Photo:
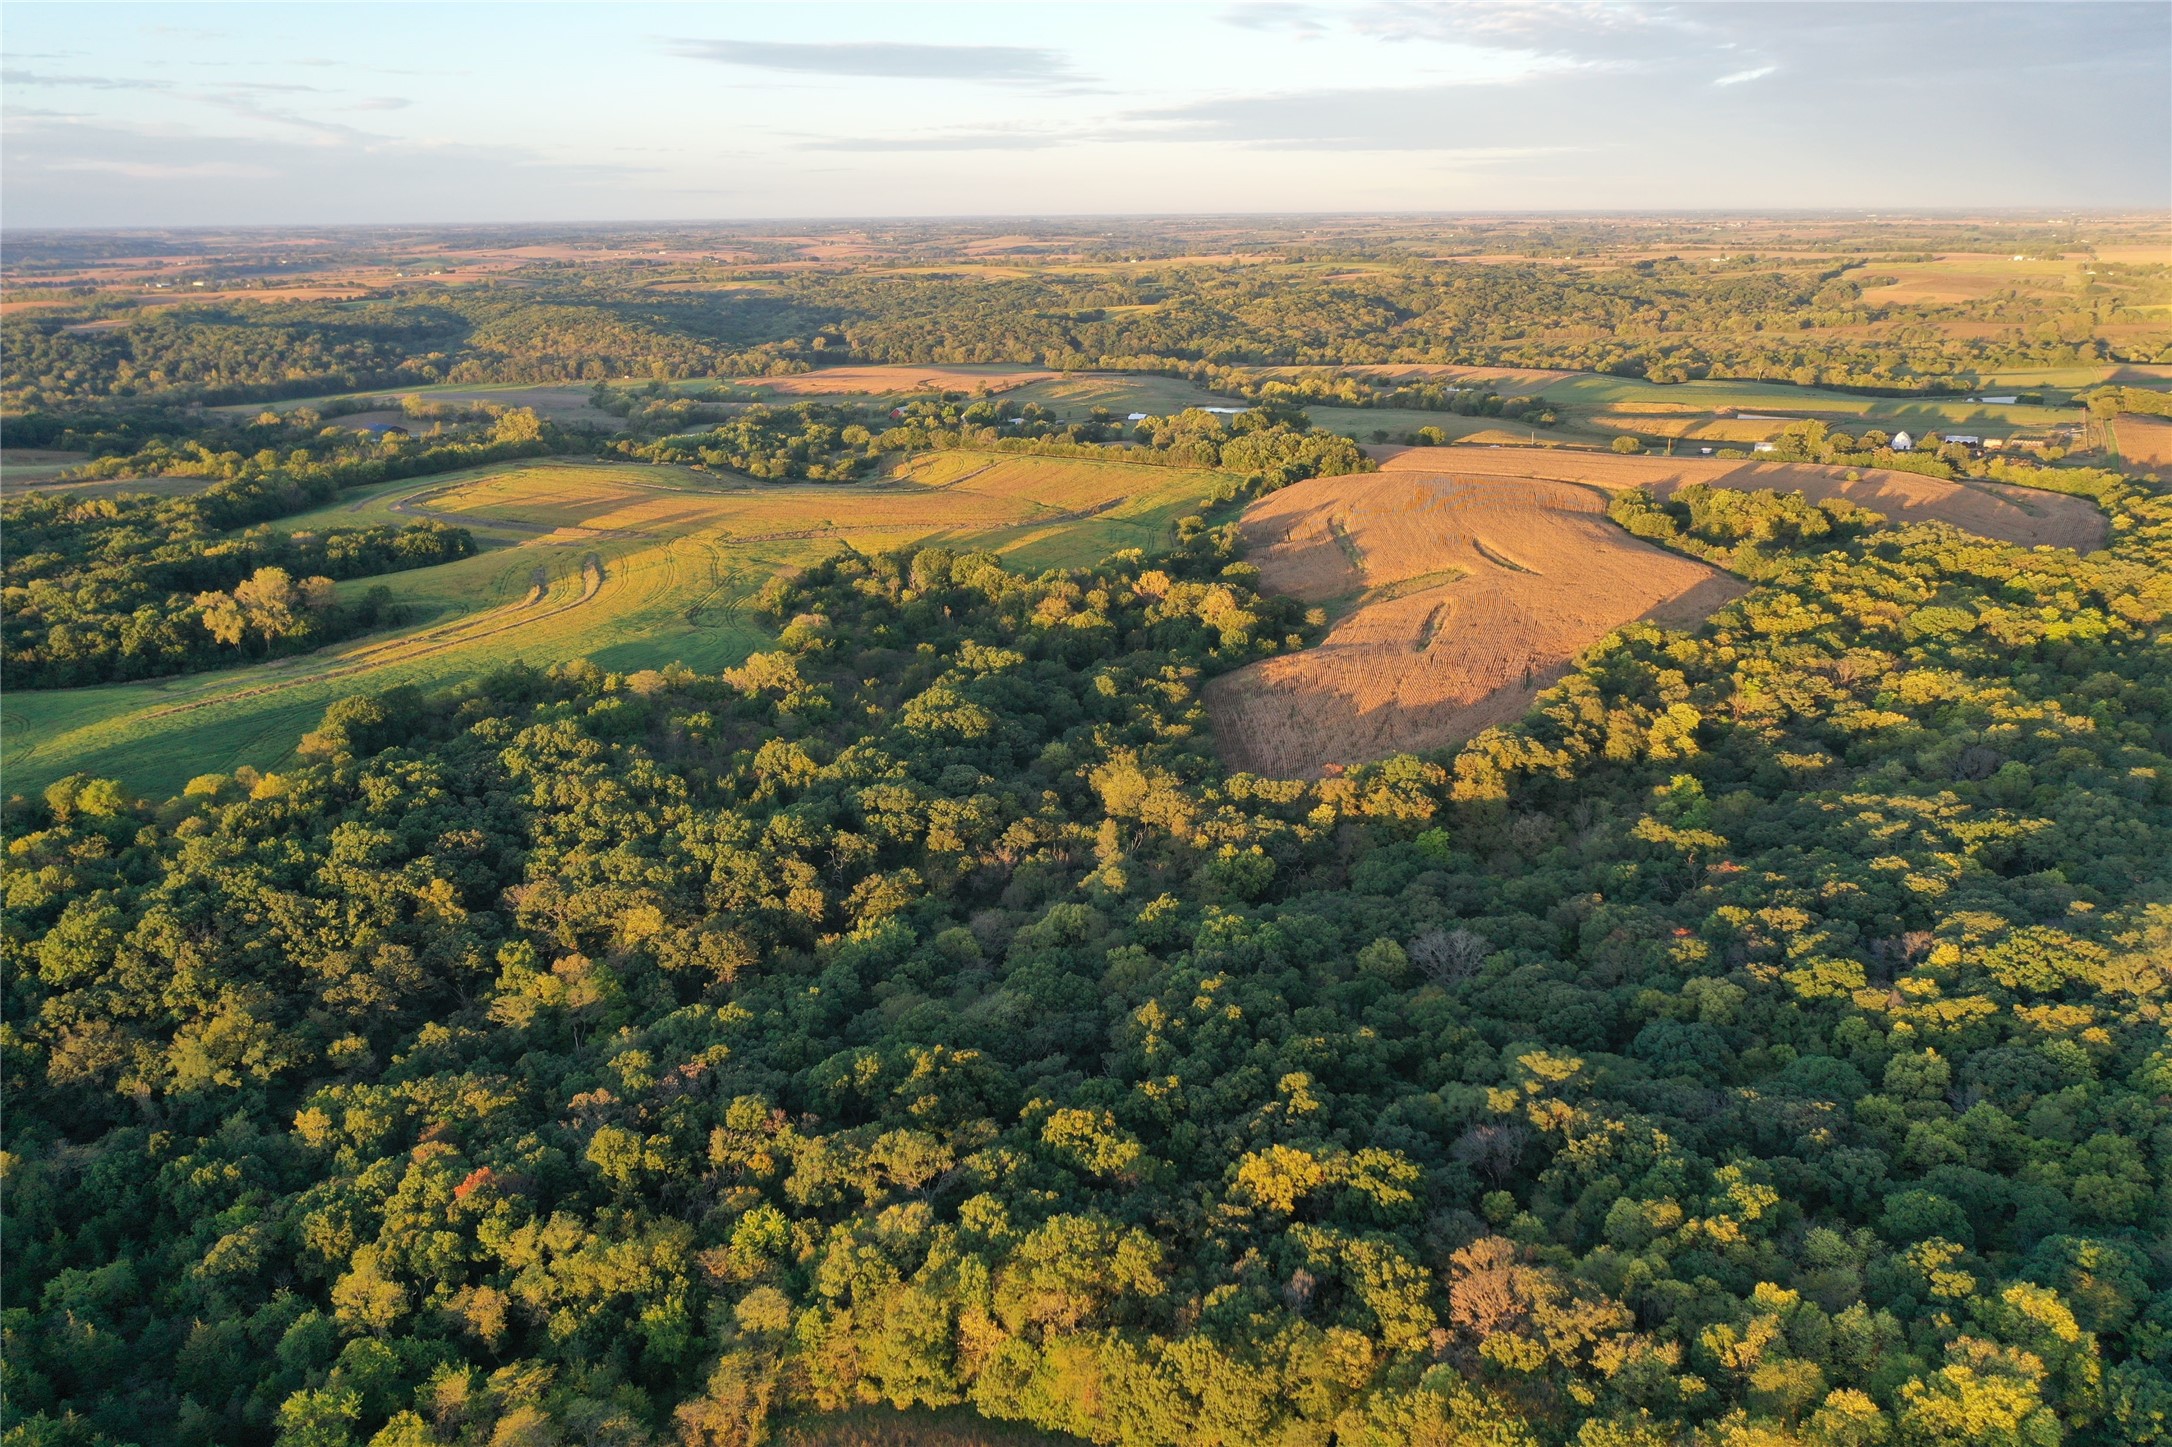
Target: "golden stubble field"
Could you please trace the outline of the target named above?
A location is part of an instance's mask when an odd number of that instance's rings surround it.
[[[1407,470],[1308,481],[1277,491],[1247,509],[1239,525],[1266,589],[1345,611],[1316,647],[1262,661],[1210,683],[1206,697],[1221,746],[1231,765],[1279,777],[1316,776],[1330,765],[1446,746],[1521,715],[1582,649],[1634,618],[1691,622],[1743,591],[1726,573],[1632,538],[1605,518],[1603,496],[1568,483],[1531,481],[1503,484]]]
[[[1521,716],[1582,651],[1630,621],[1693,624],[1746,589],[1727,573],[1633,538],[1604,516],[1608,493],[1639,486],[1663,495],[1685,485],[1800,491],[1813,498],[1842,497],[1900,521],[1938,521],[2022,545],[2099,547],[2107,534],[2101,514],[2081,499],[1981,483],[1962,484],[1872,469],[1852,481],[1838,468],[1488,448],[1396,449],[1378,473],[1314,479],[1271,494],[1246,508],[1239,526],[1264,588],[1325,606],[1334,621],[1316,647],[1262,661],[1210,683],[1206,696],[1219,746],[1232,766],[1283,777],[1314,777],[1336,765],[1446,747]]]
[[[2162,478],[2172,477],[2172,420],[2124,414],[2113,423],[2119,456],[2128,467]]]
[[[1662,497],[1685,485],[1799,492],[1814,501],[1839,498],[1877,512],[1897,523],[1942,522],[1978,535],[2025,546],[2048,545],[2086,551],[2105,545],[2109,525],[2100,510],[2083,498],[1975,479],[1945,480],[1878,468],[1850,469],[1814,464],[1503,448],[1369,448],[1387,472],[1448,472],[1458,477],[1510,482],[1550,480],[1615,491],[1642,487]]]

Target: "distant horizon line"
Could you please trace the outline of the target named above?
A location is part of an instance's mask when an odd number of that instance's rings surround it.
[[[436,229],[444,230],[558,227],[572,229],[648,226],[723,228],[761,226],[976,223],[1013,222],[1023,225],[1061,223],[1249,220],[1618,219],[1714,218],[1900,220],[1939,219],[2113,219],[2148,216],[2172,218],[2172,208],[2154,205],[2048,206],[2006,205],[1894,208],[1841,206],[1772,208],[1710,207],[1652,208],[1492,208],[1481,210],[1326,210],[1080,212],[1032,215],[1006,212],[882,213],[825,216],[785,215],[734,218],[632,217],[593,220],[425,220],[192,223],[138,222],[0,226],[0,237],[80,233],[125,234],[141,232],[187,233],[272,232],[302,229],[349,231]]]

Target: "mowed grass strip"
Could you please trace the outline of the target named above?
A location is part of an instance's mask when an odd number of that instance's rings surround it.
[[[1030,510],[1019,524],[996,528],[977,527],[942,539],[997,552],[1011,567],[1028,572],[1089,565],[1112,552],[1134,547],[1151,551],[1170,543],[1177,518],[1200,510],[1205,499],[1226,476],[1209,470],[1145,465],[1122,461],[1120,452],[1108,459],[1034,456],[1030,454],[961,452],[930,454],[910,460],[897,471],[900,480],[1001,506],[1021,506]]]

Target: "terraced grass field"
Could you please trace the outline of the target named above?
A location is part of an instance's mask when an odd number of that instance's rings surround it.
[[[709,671],[737,662],[767,637],[745,610],[768,579],[848,545],[869,552],[923,541],[994,550],[1023,571],[1084,564],[1122,547],[1159,545],[1179,515],[1197,510],[1216,478],[1209,472],[1110,461],[949,452],[913,460],[888,479],[856,486],[757,484],[681,468],[571,462],[524,464],[351,491],[335,505],[287,521],[294,528],[436,518],[470,528],[485,547],[475,556],[433,568],[340,584],[348,597],[382,582],[418,614],[407,629],[249,668],[85,689],[9,692],[0,708],[0,748],[9,792],[28,791],[73,772],[107,775],[148,793],[173,792],[197,773],[279,765],[335,698],[406,684],[439,688],[518,660],[539,666],[584,657],[617,672],[680,662]]]

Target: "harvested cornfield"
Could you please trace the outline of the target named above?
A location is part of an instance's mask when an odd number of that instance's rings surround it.
[[[1329,765],[1451,745],[1525,713],[1539,692],[1566,673],[1575,655],[1618,626],[1637,619],[1692,622],[1743,591],[1726,573],[1630,538],[1605,517],[1606,493],[1644,486],[1662,497],[1685,485],[1801,492],[1815,500],[1841,498],[1901,522],[1939,521],[1992,539],[2086,550],[2102,545],[2109,533],[2103,514],[2081,498],[1974,480],[1952,482],[1887,470],[1725,460],[1469,446],[1370,449],[1384,461],[1380,473],[1311,480],[1269,495],[1246,510],[1240,527],[1265,588],[1327,606],[1336,619],[1318,646],[1251,665],[1210,685],[1207,697],[1221,749],[1234,766],[1280,776],[1315,776]]]
[[[2172,421],[2126,414],[2113,423],[2120,460],[2131,470],[2152,474],[2159,477],[2172,477]]]
[[[1612,491],[1643,487],[1662,497],[1687,484],[1750,490],[1799,491],[1815,502],[1838,497],[1902,523],[1939,521],[1987,538],[2028,546],[2049,545],[2087,551],[2103,546],[2110,532],[2104,515],[2087,499],[1974,479],[1949,481],[1879,468],[1849,469],[1825,465],[1539,449],[1535,448],[1369,448],[1387,472],[1453,475],[1458,478],[1502,482],[1534,480],[1579,484]]]
[[[1262,661],[1211,683],[1206,696],[1220,746],[1233,766],[1281,777],[1316,776],[1329,765],[1451,745],[1526,711],[1539,692],[1561,677],[1576,654],[1624,623],[1643,618],[1673,623],[1693,621],[1743,591],[1740,583],[1715,568],[1633,539],[1605,518],[1603,495],[1565,482],[1477,480],[1405,467],[1376,474],[1316,479],[1275,492],[1246,510],[1240,527],[1266,587],[1343,613],[1314,648]]]

